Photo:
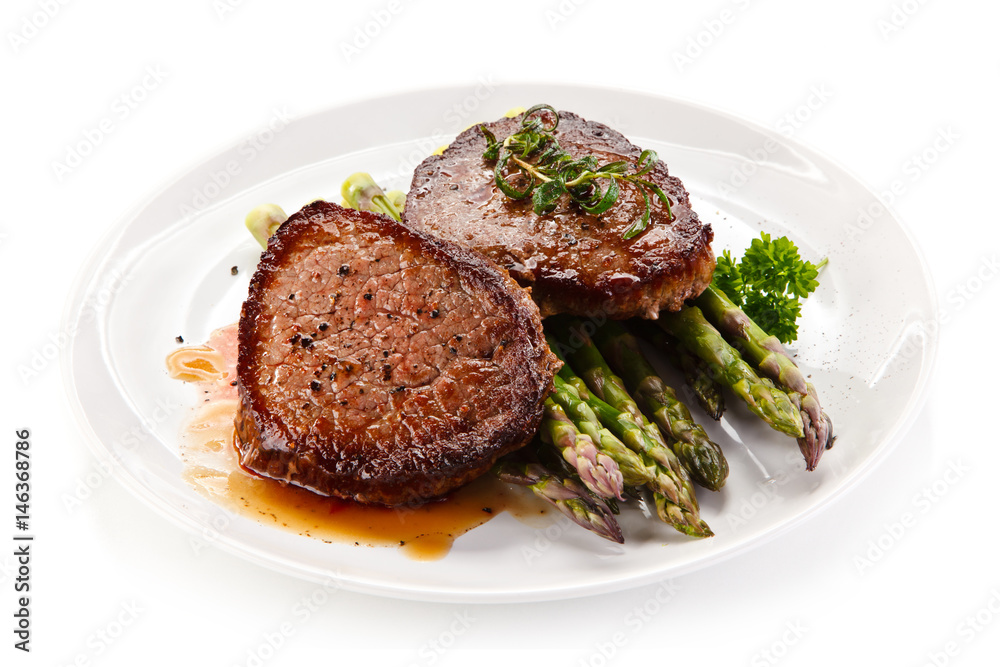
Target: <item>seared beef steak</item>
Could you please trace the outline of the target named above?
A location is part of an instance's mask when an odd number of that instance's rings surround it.
[[[641,194],[633,184],[622,183],[618,204],[596,218],[584,212],[565,195],[554,213],[540,216],[533,212],[530,200],[510,200],[494,185],[493,165],[482,158],[487,142],[477,125],[463,132],[441,155],[429,157],[417,168],[406,201],[404,218],[413,228],[475,248],[509,270],[518,283],[529,287],[544,316],[560,312],[587,315],[600,312],[619,319],[634,316],[655,318],[661,309],[677,310],[686,298],[698,295],[710,282],[715,262],[710,246],[713,236],[710,225],[702,224],[690,206],[688,194],[679,180],[669,175],[665,164],[661,161],[646,178],[660,186],[671,200],[675,219],[669,221],[665,207],[653,196],[651,223],[645,233],[626,241],[622,235],[641,216],[645,206]],[[618,132],[602,124],[560,110],[560,122],[554,134],[562,147],[575,158],[595,154],[601,164],[624,159],[634,165],[642,151]],[[521,115],[484,124],[499,141],[520,130]]]
[[[386,217],[316,201],[289,218],[273,236],[253,278],[239,324],[238,384],[241,403],[236,420],[237,444],[242,465],[252,471],[333,496],[389,505],[415,502],[441,495],[488,470],[498,457],[525,444],[536,430],[557,362],[545,343],[537,307],[507,274],[481,255],[414,231]]]

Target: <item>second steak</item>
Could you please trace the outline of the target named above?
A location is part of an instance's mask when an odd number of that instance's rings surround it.
[[[562,312],[580,315],[604,314],[617,320],[635,316],[656,318],[661,309],[677,310],[685,299],[697,296],[709,283],[716,262],[710,246],[713,236],[710,226],[700,222],[680,181],[660,162],[646,178],[660,186],[672,201],[672,220],[664,207],[653,198],[651,221],[646,231],[629,241],[621,237],[645,210],[642,197],[633,184],[623,182],[618,204],[599,217],[585,213],[565,196],[555,212],[541,216],[533,212],[530,200],[510,200],[494,184],[493,165],[482,158],[487,142],[477,125],[459,135],[443,154],[426,158],[415,171],[403,214],[407,222],[417,228],[478,250],[509,270],[518,283],[530,288],[543,316]],[[563,111],[554,134],[560,145],[576,159],[591,153],[603,164],[627,159],[633,166],[642,151],[620,133],[600,123]],[[522,115],[483,124],[501,141],[520,129]]]

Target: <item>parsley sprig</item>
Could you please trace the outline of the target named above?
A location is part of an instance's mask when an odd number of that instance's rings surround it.
[[[763,231],[759,239],[754,239],[739,262],[734,261],[730,252],[726,249],[718,260],[712,283],[724,292],[752,319],[766,331],[786,344],[796,340],[798,331],[797,320],[801,311],[800,299],[804,299],[816,289],[819,269],[827,263],[827,258],[816,264],[802,259],[795,244],[786,237],[773,238]]]
[[[528,109],[522,117],[520,130],[501,141],[484,125],[478,125],[488,144],[482,158],[494,162],[494,176],[497,187],[511,199],[519,200],[531,197],[534,213],[543,215],[553,212],[562,196],[567,195],[586,213],[598,216],[615,206],[620,194],[619,180],[637,185],[645,204],[643,214],[622,236],[627,240],[637,236],[648,227],[651,209],[651,194],[660,200],[666,208],[668,219],[673,220],[670,200],[660,187],[646,178],[660,160],[654,150],[642,150],[631,174],[629,162],[621,160],[601,165],[594,154],[575,159],[560,146],[553,133],[559,124],[558,112],[551,105],[539,104]],[[550,126],[543,121],[542,111],[548,111],[552,118]],[[519,188],[515,180],[524,184]]]

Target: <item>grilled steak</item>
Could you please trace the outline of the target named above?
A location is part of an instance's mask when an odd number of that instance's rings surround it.
[[[642,194],[631,183],[622,183],[618,204],[599,217],[585,213],[565,195],[552,214],[534,214],[530,199],[512,201],[494,184],[493,165],[482,158],[487,142],[477,126],[464,131],[442,154],[426,158],[416,170],[406,202],[404,218],[413,228],[475,248],[506,268],[519,283],[530,288],[543,316],[562,312],[584,315],[600,313],[619,319],[634,316],[656,318],[661,309],[677,310],[686,298],[696,296],[709,284],[716,261],[710,247],[713,236],[710,226],[700,222],[679,179],[670,176],[662,160],[647,177],[669,195],[675,219],[669,221],[666,208],[653,196],[652,217],[647,231],[628,241],[621,237],[645,209]],[[634,165],[641,151],[618,132],[602,124],[560,110],[560,122],[554,134],[562,147],[575,158],[594,153],[602,164],[623,159]],[[484,124],[501,141],[520,129],[521,116]]]
[[[412,230],[384,216],[351,210],[326,202],[314,202],[289,218],[271,239],[252,281],[239,324],[237,446],[242,465],[251,471],[329,495],[387,505],[419,502],[445,493],[488,470],[498,457],[523,445],[531,438],[541,419],[542,405],[558,363],[544,341],[538,308],[504,271],[477,253]]]

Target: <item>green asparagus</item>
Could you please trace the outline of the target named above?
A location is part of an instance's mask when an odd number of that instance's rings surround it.
[[[502,459],[494,468],[495,473],[502,481],[527,486],[539,497],[548,502],[577,524],[613,542],[624,543],[624,539],[621,529],[607,504],[599,498],[595,497],[579,482],[571,478],[561,476],[536,463],[528,463]]]
[[[824,451],[832,447],[836,437],[833,432],[832,420],[821,408],[814,386],[808,382],[806,395],[789,392],[789,396],[795,406],[799,408],[804,425],[804,434],[802,438],[798,438],[797,442],[806,462],[806,468],[811,471],[815,469]]]
[[[714,534],[701,517],[696,497],[690,480],[675,473],[669,461],[677,459],[669,448],[653,441],[644,430],[638,427],[626,416],[592,395],[588,401],[603,424],[607,425],[613,434],[641,457],[643,465],[653,473],[653,480],[645,485],[653,493],[659,518],[684,534],[697,537],[708,537]]]
[[[643,426],[643,415],[638,406],[626,389],[624,383],[609,367],[587,332],[587,328],[596,329],[596,327],[586,327],[579,319],[563,316],[555,316],[547,319],[545,325],[556,342],[557,347],[579,377],[583,379],[589,389],[599,398],[635,418],[638,425]]]
[[[661,328],[648,320],[630,322],[631,328],[639,331],[641,337],[651,343],[664,354],[668,362],[682,374],[686,383],[693,393],[696,400],[709,417],[718,422],[725,410],[725,398],[720,384],[714,380],[707,364]]]
[[[407,193],[400,190],[393,190],[385,194],[390,203],[400,216],[404,210]]]
[[[642,352],[638,340],[618,322],[608,321],[594,332],[593,339],[602,355],[624,379],[627,387],[648,418],[658,425],[671,439],[672,448],[695,481],[708,489],[717,490],[722,488],[728,475],[729,467],[720,446],[712,441],[702,427],[694,421],[690,411],[677,397],[673,389],[666,385]]]
[[[787,393],[776,387],[771,380],[759,377],[740,355],[705,318],[698,306],[687,306],[676,312],[662,312],[658,322],[669,333],[676,337],[690,350],[708,363],[716,379],[728,386],[745,401],[750,410],[773,428],[796,438],[804,437],[802,418],[799,411],[790,400]]]
[[[558,350],[558,343],[546,332],[546,339],[552,352],[564,363],[556,375],[575,389],[577,394],[581,399],[585,400],[589,398],[591,393],[584,380],[575,374]]]
[[[580,396],[574,387],[566,382],[562,377],[557,375],[554,379],[555,389],[551,398],[562,407],[581,433],[587,434],[598,445],[599,450],[615,460],[622,475],[624,484],[628,486],[640,486],[652,482],[655,476],[655,471],[651,465],[646,465],[639,454],[631,450],[608,429],[602,425],[590,406]]]
[[[398,221],[401,219],[399,211],[392,201],[367,172],[357,172],[348,177],[342,185],[341,193],[344,199],[351,208],[381,213],[389,216]]]
[[[688,475],[669,448],[654,441],[645,430],[635,424],[631,417],[592,395],[587,402],[602,424],[631,449],[652,461],[661,469],[663,474],[657,476],[658,489],[669,497],[671,501],[693,512],[698,512],[698,504]]]
[[[672,503],[662,494],[654,494],[654,501],[657,514],[660,519],[686,535],[699,538],[710,537],[714,535],[708,524],[697,515],[689,512],[677,505]]]
[[[832,422],[822,410],[816,391],[786,351],[778,338],[767,333],[748,316],[722,291],[710,285],[696,300],[706,318],[714,322],[719,329],[733,341],[747,361],[757,366],[758,370],[787,391],[792,402],[799,409],[803,424],[803,436],[797,440],[806,462],[808,471],[814,469],[823,453],[833,443]]]
[[[721,290],[710,285],[695,301],[707,319],[731,340],[735,339],[740,341],[740,348],[748,362],[752,363],[763,373],[786,388],[801,394],[808,393],[804,376],[794,362],[787,354],[782,344],[777,337],[767,333],[748,316]]]
[[[574,318],[558,316],[546,320],[546,326],[550,328],[558,346],[568,359],[571,371],[563,369],[562,373],[575,372],[583,378],[593,397],[605,402],[645,433],[646,437],[658,446],[655,448],[660,464],[667,467],[680,480],[690,486],[689,475],[681,462],[669,447],[659,428],[647,420],[627,390],[621,378],[614,374],[589,336],[583,322]],[[692,488],[689,495],[694,495]]]
[[[248,213],[245,219],[245,225],[258,243],[266,250],[269,238],[288,217],[282,208],[274,204],[263,204],[257,206]]]
[[[677,458],[669,448],[651,438],[645,430],[636,423],[632,415],[618,410],[591,394],[585,402],[604,427],[619,441],[640,456],[641,464],[654,478],[646,484],[657,499],[657,513],[662,520],[685,534],[698,537],[707,537],[713,534],[707,524],[700,518],[698,505],[691,482]],[[556,380],[557,386],[568,390],[572,387],[559,375]]]
[[[573,422],[567,415],[562,407],[550,397],[544,402],[544,415],[541,427],[542,440],[558,449],[564,459],[579,475],[582,482],[593,492],[600,497],[622,499],[623,483],[622,475],[615,460],[598,450],[594,440],[587,434],[579,432]]]

